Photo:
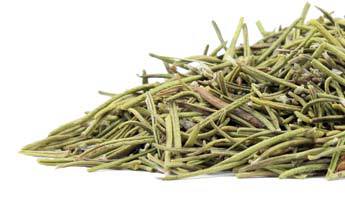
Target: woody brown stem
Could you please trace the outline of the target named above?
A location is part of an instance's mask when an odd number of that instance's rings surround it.
[[[205,100],[210,104],[217,108],[218,109],[220,109],[228,105],[230,103],[227,103],[211,94],[208,90],[203,87],[193,87],[193,90],[197,93]],[[232,112],[233,114],[247,121],[253,125],[254,126],[259,128],[263,128],[264,126],[261,122],[261,121],[257,119],[257,118],[245,111],[239,108],[232,110]]]

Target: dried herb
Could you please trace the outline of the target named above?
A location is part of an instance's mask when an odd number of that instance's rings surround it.
[[[162,61],[166,69],[165,73],[148,73],[144,70],[141,76],[143,84],[119,94],[100,91],[100,94],[110,97],[108,101],[78,119],[65,124],[52,131],[46,138],[26,146],[20,151],[27,155],[43,157],[37,161],[44,165],[62,167],[79,166],[87,167],[90,172],[102,169],[128,169],[165,173],[164,180],[171,180],[224,171],[234,172],[238,178],[255,177],[304,178],[311,176],[324,176],[328,179],[338,179],[345,176],[345,19],[333,17],[331,13],[319,8],[323,16],[306,22],[306,18],[310,5],[307,3],[299,17],[288,26],[275,31],[266,31],[261,22],[256,25],[264,38],[253,44],[249,44],[249,32],[243,17],[240,19],[234,34],[229,43],[224,39],[219,27],[213,20],[212,24],[220,43],[212,50],[208,44],[203,51],[203,55],[196,55],[184,58],[178,58],[151,54],[151,56]],[[238,41],[243,36],[243,44],[238,45]],[[159,79],[162,81],[152,83],[152,79]]]

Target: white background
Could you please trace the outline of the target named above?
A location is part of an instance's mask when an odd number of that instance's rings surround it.
[[[239,179],[226,175],[167,182],[158,179],[159,175],[141,172],[119,171],[104,171],[88,174],[84,168],[57,169],[38,165],[33,158],[21,155],[17,153],[22,146],[35,140],[45,137],[49,131],[64,122],[75,118],[104,101],[105,97],[97,94],[98,90],[118,92],[137,84],[141,81],[135,76],[144,68],[153,73],[165,70],[160,62],[148,56],[149,52],[181,57],[200,53],[208,42],[213,48],[218,42],[210,22],[216,19],[226,39],[230,38],[240,16],[244,16],[249,27],[250,41],[254,42],[260,36],[255,27],[255,20],[260,19],[269,31],[281,24],[287,25],[299,16],[305,1],[299,0],[250,1],[244,0],[173,1],[133,0],[120,1],[28,0],[22,1],[12,0],[0,2],[0,106],[0,201],[135,201],[214,201],[251,201],[324,201],[329,200],[344,201],[344,181],[335,181],[329,182],[324,179],[290,180],[268,179]],[[323,1],[309,1],[329,10],[334,10],[337,16],[343,16],[345,3],[341,0],[336,1],[325,0]],[[315,16],[319,13],[313,8],[310,16]]]

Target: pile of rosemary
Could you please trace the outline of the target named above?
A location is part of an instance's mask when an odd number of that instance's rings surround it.
[[[225,41],[216,23],[212,22],[221,45],[211,51],[206,47],[202,55],[180,58],[150,54],[164,63],[167,72],[160,74],[148,74],[144,71],[141,76],[143,84],[119,94],[101,93],[111,97],[108,101],[78,119],[63,125],[52,131],[47,138],[26,146],[20,151],[27,155],[44,157],[37,161],[45,165],[61,167],[84,166],[91,172],[103,169],[126,169],[165,173],[164,180],[171,180],[226,171],[233,172],[238,178],[255,177],[303,178],[314,176],[324,176],[328,179],[337,179],[345,176],[345,19],[332,17],[331,13],[319,8],[322,14],[319,18],[306,21],[306,15],[311,5],[306,4],[300,17],[290,25],[271,32],[266,31],[259,21],[257,25],[263,37],[255,44],[249,46],[247,26],[241,18],[230,42]],[[162,82],[149,82],[153,78],[162,78]],[[243,38],[243,43],[237,46],[239,38]]]

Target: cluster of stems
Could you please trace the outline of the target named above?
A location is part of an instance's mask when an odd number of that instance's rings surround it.
[[[183,58],[170,57],[153,54],[151,56],[162,61],[167,73],[149,74],[144,71],[141,77],[143,84],[118,94],[105,92],[99,92],[109,97],[108,101],[76,120],[67,123],[54,130],[44,139],[25,146],[21,151],[23,154],[41,157],[38,162],[45,165],[61,167],[79,166],[86,167],[91,172],[103,169],[127,169],[164,173],[163,179],[170,180],[222,172],[233,172],[238,178],[259,177],[302,178],[314,176],[324,176],[328,179],[338,179],[345,176],[345,19],[332,17],[332,14],[320,8],[321,17],[307,21],[306,17],[310,6],[307,2],[301,15],[288,26],[272,31],[266,31],[260,21],[256,23],[263,38],[250,46],[247,25],[241,17],[232,38],[228,42],[224,39],[217,24],[212,22],[220,43],[213,51],[208,44],[201,54]]]

